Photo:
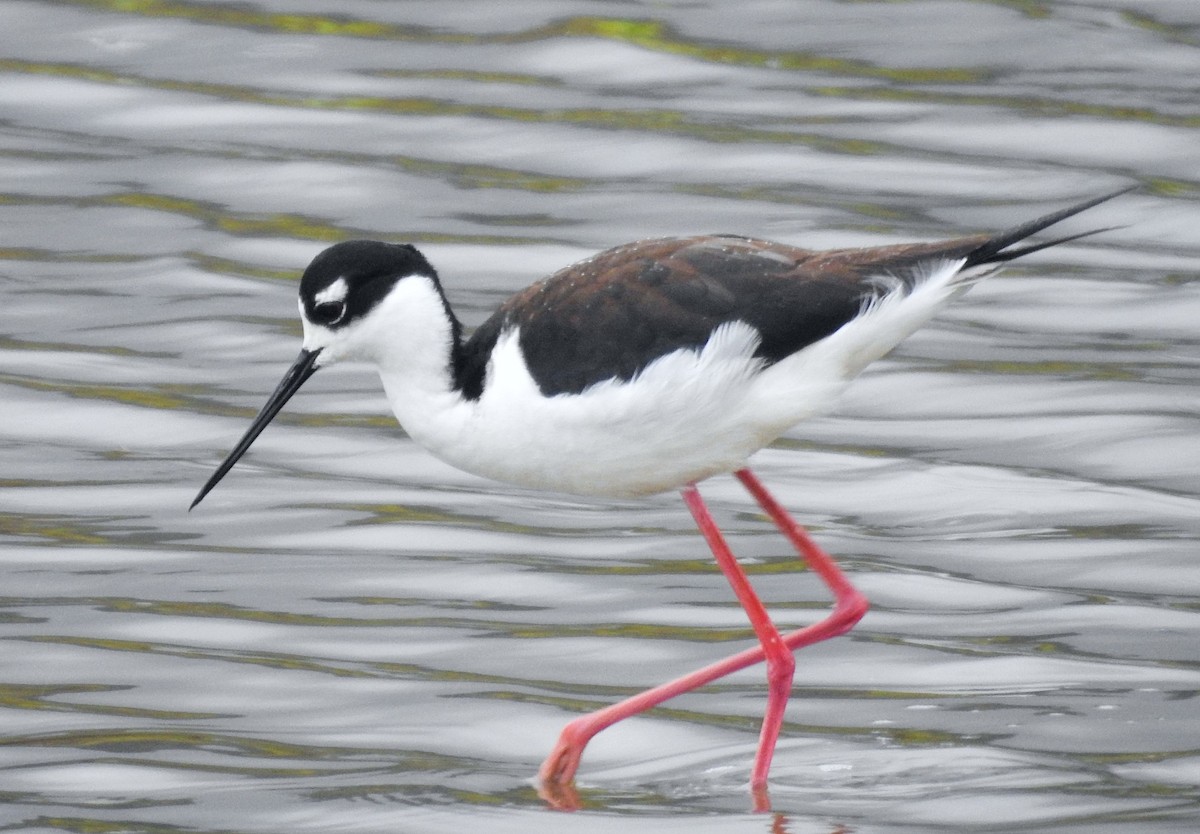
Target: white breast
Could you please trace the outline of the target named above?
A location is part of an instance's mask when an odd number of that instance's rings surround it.
[[[890,292],[834,334],[765,369],[754,353],[760,340],[755,328],[738,321],[720,326],[701,350],[680,350],[659,358],[631,381],[609,380],[577,393],[543,397],[525,363],[516,329],[501,334],[492,353],[483,394],[477,401],[467,400],[447,385],[413,373],[407,362],[379,370],[392,408],[410,436],[449,463],[473,473],[526,486],[581,494],[626,496],[658,492],[743,467],[749,456],[801,420],[830,408],[851,378],[920,326],[964,286],[954,281],[962,262],[937,264],[911,293]]]

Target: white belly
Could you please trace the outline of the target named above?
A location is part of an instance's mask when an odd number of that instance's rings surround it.
[[[753,327],[738,321],[719,326],[702,350],[680,350],[656,360],[630,382],[606,381],[577,394],[543,397],[524,362],[515,330],[501,336],[492,354],[483,394],[474,402],[428,376],[409,375],[402,367],[379,371],[394,412],[410,436],[444,460],[466,471],[521,485],[587,495],[628,496],[663,491],[744,466],[749,456],[799,421],[831,407],[848,382],[871,361],[883,355],[965,287],[954,282],[962,262],[931,264],[930,275],[909,293],[889,293],[836,332],[768,368],[754,354],[760,339]]]
[[[515,332],[498,342],[484,393],[478,401],[447,401],[419,404],[420,394],[381,373],[394,411],[409,435],[449,463],[467,471],[520,485],[587,495],[628,496],[663,491],[742,467],[749,456],[805,415],[770,404],[770,381],[785,362],[763,371],[761,361],[753,356],[758,334],[747,325],[736,323],[721,328],[701,351],[679,351],[657,360],[631,382],[608,381],[575,395],[542,396],[521,359]],[[822,393],[812,384],[809,404],[824,407],[837,392]]]

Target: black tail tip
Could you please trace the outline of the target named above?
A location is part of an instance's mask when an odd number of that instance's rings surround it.
[[[1006,230],[994,236],[970,253],[967,265],[1004,262],[1056,245],[1089,236],[1115,227],[1092,230],[1014,249],[1009,247],[1039,232],[1064,220],[1117,197],[1140,188],[1140,184],[1133,184],[1083,201]]]

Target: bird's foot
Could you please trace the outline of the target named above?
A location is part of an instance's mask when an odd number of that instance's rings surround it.
[[[554,747],[539,769],[539,796],[552,807],[559,810],[579,810],[580,800],[574,785],[574,776],[578,769],[583,752],[592,734],[585,729],[586,717],[569,723],[564,727]]]
[[[765,813],[771,811],[771,802],[767,784],[764,782],[760,784],[752,784],[750,789],[752,802],[752,810],[756,813]]]

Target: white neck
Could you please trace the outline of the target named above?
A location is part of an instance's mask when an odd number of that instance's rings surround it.
[[[360,355],[376,365],[392,409],[404,429],[413,439],[440,456],[464,430],[474,404],[454,388],[453,366],[454,326],[440,292],[432,280],[422,276],[410,276],[400,281],[360,325],[363,332],[354,339],[361,344]]]

